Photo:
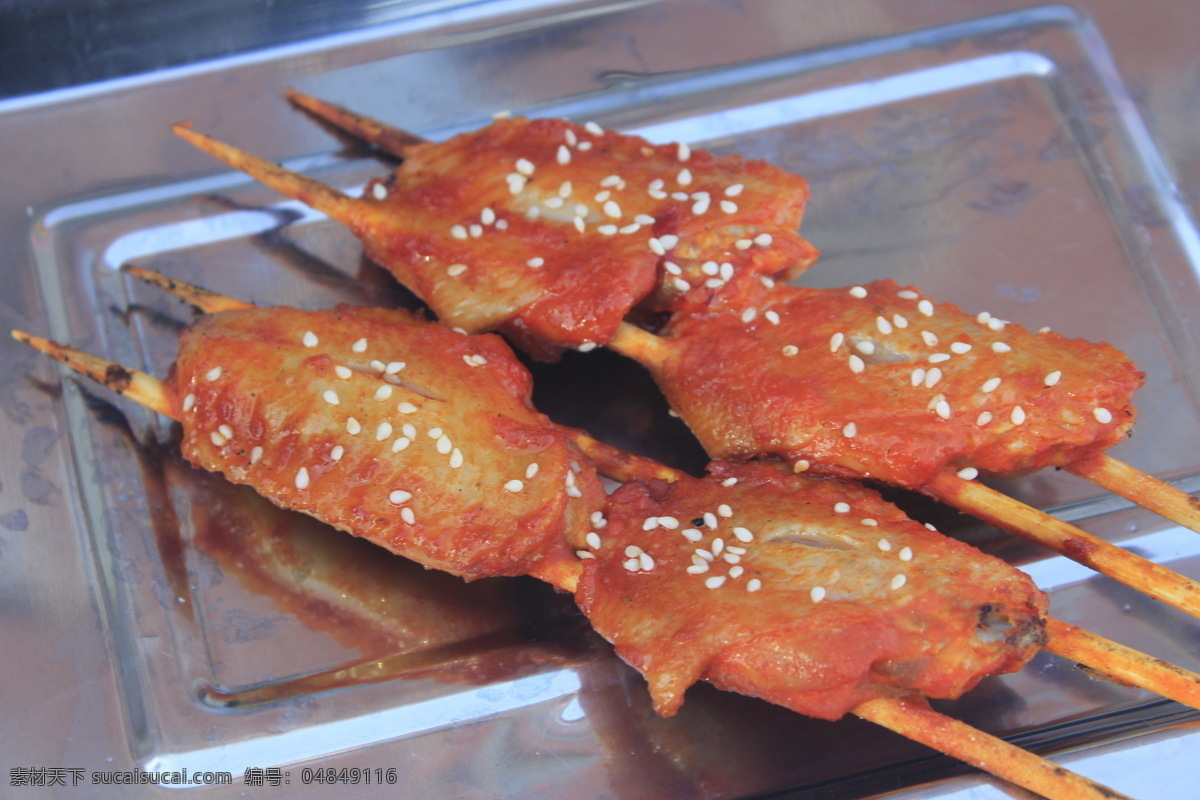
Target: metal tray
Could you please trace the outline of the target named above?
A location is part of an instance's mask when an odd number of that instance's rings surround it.
[[[803,231],[824,253],[803,283],[838,286],[890,275],[974,311],[1118,345],[1148,372],[1136,435],[1113,454],[1195,492],[1200,484],[1200,340],[1190,308],[1200,307],[1200,240],[1089,19],[1056,5],[865,39],[848,30],[805,41],[782,1],[753,8],[767,48],[706,33],[727,12],[715,3],[585,3],[513,10],[501,3],[453,7],[388,27],[192,69],[165,72],[44,103],[0,104],[0,152],[12,159],[96,126],[85,157],[67,157],[44,185],[13,187],[34,202],[16,233],[29,245],[28,269],[0,310],[11,323],[163,375],[188,309],[116,272],[130,262],[268,305],[414,304],[337,224],[219,167],[169,135],[168,124],[190,118],[202,130],[349,190],[388,166],[338,142],[285,104],[280,89],[289,85],[437,139],[485,123],[497,110],[594,120],[607,127],[773,161],[809,177],[814,195]],[[26,407],[23,447],[62,448],[70,482],[60,493],[77,526],[78,559],[120,690],[117,714],[129,749],[106,758],[146,770],[230,771],[240,782],[249,768],[270,768],[265,785],[194,790],[252,796],[553,796],[723,798],[762,796],[856,798],[903,790],[948,797],[965,768],[858,720],[829,724],[699,686],[677,718],[655,718],[639,677],[619,662],[563,597],[530,580],[463,582],[417,568],[189,468],[173,452],[174,426],[97,388],[67,380],[7,344],[5,376],[22,403],[44,403],[63,427],[40,425]],[[1098,681],[1046,654],[1017,675],[991,679],[944,711],[1049,753],[1189,729],[1197,714],[1143,692]],[[1200,669],[1198,622],[1046,553],[909,497],[914,514],[1023,566],[1053,595],[1053,614],[1192,669]],[[600,351],[533,368],[539,405],[551,416],[630,449],[691,469],[704,462],[640,369]],[[1005,490],[1193,577],[1200,577],[1200,538],[1107,496],[1068,474],[1045,473],[1004,484]],[[360,768],[356,787],[320,783],[325,769]],[[15,137],[36,128],[46,132],[41,144]]]

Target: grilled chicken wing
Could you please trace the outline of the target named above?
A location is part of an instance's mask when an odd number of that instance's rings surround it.
[[[668,398],[714,458],[777,455],[794,463],[797,470],[877,479],[915,489],[941,473],[1015,475],[1070,462],[1113,445],[1129,433],[1136,415],[1130,399],[1144,375],[1111,345],[1069,339],[1049,331],[1036,333],[985,315],[971,316],[949,303],[935,303],[917,291],[886,280],[847,289],[817,289],[782,286],[759,295],[759,304],[736,312],[677,315],[666,332],[662,360],[650,365]]]
[[[234,483],[245,483],[281,506],[303,511],[425,565],[468,578],[496,575],[543,574],[575,559],[562,542],[562,532],[584,527],[603,503],[603,489],[590,465],[571,441],[571,435],[531,408],[529,375],[498,336],[470,336],[428,323],[407,312],[345,307],[324,313],[282,308],[231,311],[204,317],[183,334],[178,360],[167,383],[183,423],[182,453],[196,466],[222,473]]]
[[[645,675],[659,713],[674,714],[689,685],[702,678],[721,688],[756,696],[812,716],[834,720],[867,699],[918,692],[934,698],[956,697],[987,675],[1018,670],[1042,645],[1046,598],[1026,576],[1003,562],[915,523],[872,491],[848,482],[791,477],[768,465],[725,463],[713,464],[709,478],[627,483],[610,496],[605,525],[572,542],[586,555],[576,598],[597,631],[614,643],[618,654]]]

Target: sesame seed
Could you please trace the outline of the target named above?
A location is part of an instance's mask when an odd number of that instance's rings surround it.
[[[525,477],[527,480],[535,477],[539,470],[539,466],[538,462],[532,462],[527,467],[525,471]]]
[[[1003,331],[1007,323],[1000,319],[992,317],[987,324],[988,328],[994,331]]]
[[[253,465],[257,463],[261,458],[263,454],[263,448],[260,446],[255,446],[251,451],[250,460],[250,464]]]
[[[911,385],[915,388],[923,385],[926,375],[926,369],[918,367],[912,371],[910,378]]]
[[[673,249],[679,243],[679,236],[674,234],[666,234],[659,237],[659,240],[666,249],[669,250]]]
[[[819,603],[825,598],[827,593],[824,587],[816,586],[810,592],[810,597],[813,603]]]
[[[607,200],[603,205],[602,209],[604,214],[610,217],[619,218],[622,212],[618,203],[612,200]]]
[[[853,422],[849,422],[843,427],[842,432],[843,436],[847,438],[854,438],[857,434],[857,425]]]
[[[393,431],[393,427],[389,422],[385,421],[378,426],[375,436],[377,441],[382,441],[390,437]]]
[[[598,227],[597,229],[601,234],[608,235],[615,235],[618,231],[618,227],[614,224],[606,224]]]
[[[513,493],[519,492],[525,487],[521,480],[514,479],[506,482],[502,487],[507,491]]]
[[[835,513],[842,514],[848,513],[851,509],[850,505],[845,502],[839,502],[834,505],[834,509]]]
[[[477,224],[471,224],[468,228],[469,235],[473,238],[478,238],[482,236],[483,230],[481,225]]]
[[[686,292],[691,289],[691,284],[681,278],[676,277],[671,281],[674,288],[682,292]]]
[[[711,201],[708,196],[703,196],[693,203],[691,210],[693,214],[698,215],[706,213],[710,207]]]
[[[639,566],[644,571],[650,571],[654,569],[655,563],[650,554],[643,552],[638,557]]]
[[[868,340],[864,340],[857,343],[855,347],[859,352],[865,355],[872,355],[875,351],[875,344]]]
[[[941,363],[950,360],[951,356],[944,353],[933,353],[928,358],[929,363]]]
[[[753,245],[753,241],[749,239],[740,239],[736,240],[734,245],[736,249],[741,250],[747,250]]]
[[[935,367],[928,370],[925,377],[924,386],[927,388],[933,388],[940,381],[943,376],[942,372],[939,368]]]
[[[570,163],[571,159],[571,153],[567,145],[563,144],[558,147],[556,155],[556,160],[558,164],[563,165]]]
[[[893,325],[897,328],[904,329],[908,327],[909,323],[907,318],[900,314],[894,314],[892,320]]]
[[[565,199],[559,196],[547,197],[542,202],[545,207],[555,209],[563,207],[565,204]]]
[[[799,459],[793,463],[793,471],[796,473],[802,473],[807,471],[811,466],[811,462],[806,459]]]
[[[659,522],[657,517],[651,516],[643,520],[642,529],[644,531],[649,531],[657,529],[659,526]]]
[[[686,568],[686,572],[693,575],[702,574],[709,571],[709,567],[706,562],[703,564],[694,564]]]
[[[1013,425],[1021,425],[1026,419],[1026,413],[1022,407],[1019,405],[1013,407],[1010,418]]]
[[[855,298],[861,299],[867,297],[867,290],[861,286],[854,286],[848,290],[850,295]]]
[[[335,365],[334,370],[335,373],[340,379],[347,380],[351,378],[353,374],[350,369],[342,365]]]
[[[957,473],[957,477],[964,480],[973,480],[977,478],[979,473],[977,468],[972,467],[967,467],[959,470]]]
[[[726,579],[726,576],[713,576],[705,579],[705,586],[709,589],[716,589],[723,585]]]
[[[593,143],[589,141],[584,141],[579,143],[578,148],[581,151],[589,151],[592,147]]]
[[[636,545],[627,545],[623,552],[626,557],[635,558],[639,556],[643,552],[642,548]]]
[[[738,526],[733,528],[733,534],[740,542],[747,543],[753,541],[754,537],[753,533],[746,528]]]
[[[419,410],[416,406],[409,402],[405,401],[398,404],[397,408],[400,413],[406,415],[415,413]]]
[[[452,277],[456,277],[461,275],[466,272],[468,268],[466,264],[460,263],[456,263],[447,268],[447,274]]]
[[[185,397],[182,404],[182,409],[185,413],[189,411],[195,406],[196,396],[192,393],[188,393]]]
[[[942,399],[935,404],[935,412],[939,418],[949,420],[953,414],[950,406],[946,400]]]
[[[672,516],[663,516],[658,518],[659,525],[668,530],[677,530],[679,527],[679,523],[678,519]]]
[[[677,159],[682,162],[688,160],[691,152],[689,145],[681,141],[677,146]]]
[[[211,382],[216,380],[221,377],[222,373],[222,369],[219,365],[209,370],[206,374],[206,379]]]
[[[690,169],[684,168],[678,172],[676,179],[677,183],[684,186],[692,184],[692,175]]]
[[[780,315],[776,311],[772,310],[767,310],[764,314],[765,318],[774,325],[779,325],[781,321]]]
[[[302,342],[305,347],[311,348],[315,347],[320,343],[318,338],[311,330],[304,333],[302,338]]]
[[[860,373],[864,371],[865,367],[865,363],[862,358],[857,355],[851,355],[848,361],[850,370],[855,373]]]
[[[453,238],[461,240],[464,240],[468,238],[468,233],[466,228],[462,224],[457,224],[451,227],[450,232]]]
[[[934,306],[932,302],[927,299],[921,299],[917,305],[918,311],[923,315],[930,318],[934,313]]]
[[[628,224],[620,228],[619,232],[623,234],[630,234],[640,230],[641,226],[639,223],[633,222],[635,223]]]
[[[402,451],[411,445],[411,439],[406,436],[401,436],[394,441],[391,448],[393,453],[397,453]]]
[[[584,220],[582,216],[578,216],[574,218],[573,223],[574,226],[579,233],[583,233],[585,229],[585,224]]]
[[[740,577],[744,572],[744,568],[739,565],[735,565],[728,570],[728,576],[732,579],[736,579]],[[727,560],[729,559],[729,556],[726,556]]]
[[[876,326],[880,333],[886,335],[893,332],[893,326],[887,319],[881,316],[877,316],[876,321]]]
[[[603,135],[604,131],[598,124],[592,121],[587,121],[584,126],[588,132],[594,135]]]
[[[210,439],[213,445],[219,447],[223,446],[227,442],[226,438],[217,431],[213,431],[210,435]]]
[[[650,237],[648,241],[648,248],[656,255],[663,256],[667,253],[660,240],[656,237]]]
[[[361,353],[366,351],[368,344],[366,338],[361,338],[354,342],[351,348],[353,352]]]
[[[411,508],[407,506],[401,509],[400,514],[401,517],[404,522],[410,525],[415,524],[415,515]]]
[[[879,523],[876,519],[867,517],[860,520],[860,524],[869,527],[877,527]]]
[[[538,268],[544,265],[545,261],[543,257],[534,257],[529,259],[526,263],[528,267],[534,268]]]
[[[689,528],[681,531],[683,536],[690,541],[697,542],[703,538],[703,534],[700,530],[693,528]]]
[[[406,362],[393,361],[387,364],[384,371],[389,375],[397,373],[406,367]]]
[[[402,490],[395,490],[390,493],[388,498],[391,503],[396,505],[400,505],[406,502],[412,498],[412,493]]]
[[[752,593],[760,590],[762,586],[762,583],[760,579],[754,578],[747,582],[746,589],[747,591]]]
[[[377,390],[374,396],[377,401],[385,400],[390,397],[393,391],[392,386],[389,384],[383,383]]]
[[[532,162],[525,158],[519,158],[515,165],[517,172],[523,176],[530,176],[534,173],[535,168]]]
[[[486,225],[490,225],[494,223],[496,219],[495,211],[490,207],[486,207],[481,211],[480,218],[481,222]]]
[[[296,474],[294,482],[297,489],[306,489],[309,485],[310,480],[308,472],[306,468],[302,467]]]
[[[912,290],[904,289],[897,292],[897,296],[903,299],[916,299],[920,296],[918,293]]]
[[[883,552],[888,552],[892,550],[892,546],[889,540],[885,538],[881,538],[877,543],[878,549]]]
[[[574,146],[578,143],[578,139],[577,135],[574,130],[569,128],[565,130],[564,137],[566,141],[570,146]]]
[[[720,276],[723,280],[728,281],[734,276],[734,267],[732,263],[728,262],[722,262],[720,265]]]
[[[731,507],[727,504],[720,504],[717,509],[717,514],[722,517],[727,518],[731,517],[733,513]],[[716,527],[715,524],[711,527]]]
[[[905,575],[899,574],[892,579],[890,586],[892,590],[898,590],[904,586],[907,580]]]
[[[925,344],[930,347],[934,347],[938,345],[939,341],[938,337],[930,331],[922,331],[921,336]]]
[[[583,550],[576,550],[576,556],[581,559],[595,559],[595,556],[591,552]]]
[[[565,199],[569,198],[573,193],[573,183],[569,180],[564,180],[560,185],[557,193],[560,198]]]
[[[964,354],[972,350],[972,345],[965,342],[954,342],[949,345],[951,351],[956,354]]]
[[[981,388],[983,392],[990,393],[1000,386],[1002,378],[998,377],[993,377],[984,382]]]
[[[996,342],[992,344],[992,350],[997,353],[1006,353],[1011,351],[1011,346],[1003,342]]]
[[[222,424],[218,426],[219,433],[227,440],[234,438],[234,433],[231,427],[227,424]]]
[[[905,562],[910,561],[913,557],[913,552],[911,548],[906,546],[899,551],[899,556],[900,560]]]
[[[1062,377],[1062,372],[1056,370],[1046,375],[1044,379],[1044,385],[1048,387],[1056,386]]]
[[[525,177],[517,173],[510,173],[505,177],[509,187],[510,193],[515,195],[520,193],[524,188],[526,181]]]
[[[1111,423],[1113,419],[1112,413],[1107,409],[1100,407],[1093,408],[1093,417],[1099,422],[1103,424]]]
[[[600,549],[602,542],[600,536],[595,532],[589,532],[585,538],[586,543],[593,549]]]
[[[976,421],[976,425],[980,427],[985,426],[991,422],[993,418],[993,414],[988,411],[984,411],[979,414]]]
[[[372,186],[372,195],[377,200],[383,200],[387,198],[388,194],[387,188],[382,184],[377,183]]]
[[[449,455],[453,448],[451,440],[444,434],[437,438],[435,447],[438,453],[444,455]]]
[[[992,316],[989,312],[983,311],[978,313],[976,317],[976,321],[980,324],[986,326],[989,321],[991,320]]]
[[[738,211],[738,207],[736,203],[730,200],[722,200],[719,204],[720,209],[725,213],[730,214],[736,213]]]
[[[750,323],[757,315],[757,309],[753,307],[749,307],[744,309],[740,317],[741,321],[744,323]]]
[[[723,480],[720,484],[724,487],[730,487],[736,485],[738,482],[738,478],[734,477],[730,477]]]
[[[371,368],[379,372],[384,372],[387,366],[381,361],[377,359],[373,359],[370,363]]]
[[[325,401],[326,402],[331,405],[339,405],[340,400],[336,392],[332,390],[325,390],[322,396]]]
[[[464,457],[460,449],[456,447],[453,450],[450,455],[449,466],[454,469],[458,469],[462,467],[464,462]]]
[[[757,235],[754,239],[755,243],[762,247],[767,247],[771,245],[773,241],[773,236],[768,233],[763,233]]]
[[[716,529],[718,526],[718,521],[716,516],[711,512],[705,512],[703,516],[704,522],[706,526],[712,529]]]

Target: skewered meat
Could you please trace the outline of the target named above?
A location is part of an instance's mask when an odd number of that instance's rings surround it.
[[[811,716],[834,720],[868,699],[919,692],[934,698],[957,697],[986,675],[1018,670],[1044,642],[1045,597],[1022,572],[914,522],[872,491],[852,483],[789,476],[770,466],[717,462],[708,478],[626,483],[611,496],[604,527],[572,542],[586,555],[576,598],[597,631],[613,642],[619,655],[646,675],[657,711],[673,715],[689,685],[703,678],[721,688],[757,696]]]
[[[652,145],[642,139],[564,120],[511,118],[446,141],[404,147],[404,161],[389,179],[369,183],[361,199],[352,199],[177,125],[176,132],[201,148],[274,187],[336,217],[363,240],[367,254],[428,303],[443,323],[470,331],[499,330],[543,355],[558,347],[585,347],[608,342],[623,318],[639,303],[654,310],[707,306],[718,296],[732,301],[761,275],[794,277],[815,260],[817,251],[796,233],[809,194],[805,179],[762,162],[689,150],[685,145]]]
[[[603,487],[564,429],[555,426],[530,406],[530,378],[498,336],[469,336],[426,322],[407,312],[344,307],[325,313],[283,308],[231,311],[205,317],[185,331],[168,386],[183,423],[182,452],[194,465],[222,473],[234,483],[248,483],[277,504],[310,514],[425,565],[468,578],[496,575],[543,574],[575,559],[563,543],[562,532],[584,527],[603,502]]]
[[[1050,331],[1036,333],[985,315],[974,317],[947,303],[935,303],[916,290],[885,280],[846,289],[816,289],[785,286],[761,293],[758,304],[742,310],[676,315],[665,332],[659,355],[646,361],[672,404],[714,458],[777,455],[793,463],[798,471],[872,478],[916,489],[940,475],[1019,475],[1047,466],[1063,465],[1113,445],[1129,433],[1136,415],[1130,399],[1144,375],[1112,346],[1068,339]]]

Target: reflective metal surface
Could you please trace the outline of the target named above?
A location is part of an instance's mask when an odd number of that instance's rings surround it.
[[[810,177],[814,197],[804,231],[824,252],[805,283],[836,286],[891,275],[965,307],[1121,346],[1148,372],[1137,435],[1115,454],[1141,468],[1200,489],[1200,245],[1193,224],[1200,187],[1200,146],[1191,137],[1200,93],[1200,59],[1191,40],[1200,12],[1184,4],[1103,2],[1024,9],[1008,2],[762,2],[484,3],[241,6],[222,21],[168,2],[138,7],[151,16],[119,33],[99,21],[120,18],[118,4],[46,6],[43,19],[72,20],[65,53],[113,53],[151,34],[137,68],[47,66],[56,83],[115,78],[53,92],[15,76],[6,50],[0,118],[0,240],[7,243],[0,320],[164,375],[187,309],[114,271],[127,260],[264,304],[411,303],[339,227],[218,166],[168,134],[178,120],[346,188],[387,167],[345,148],[281,100],[289,85],[436,138],[483,123],[497,110],[566,115],[649,136],[772,160]],[[188,468],[172,454],[173,426],[61,371],[5,338],[0,343],[0,592],[2,781],[40,767],[69,771],[42,796],[156,797],[167,788],[82,786],[107,770],[230,770],[238,784],[190,790],[211,797],[807,797],[1002,798],[1010,795],[965,768],[855,719],[831,725],[699,686],[676,719],[654,717],[640,679],[585,627],[568,600],[531,581],[459,582],[393,559]],[[988,681],[945,711],[1063,759],[1082,772],[1144,799],[1193,797],[1187,771],[1200,738],[1195,713],[1135,690],[1104,684],[1045,654],[1018,675]],[[1200,668],[1200,623],[944,510],[917,501],[913,512],[1023,566],[1052,594],[1054,615],[1194,669]],[[544,411],[623,446],[687,467],[702,459],[640,370],[603,352],[534,367]],[[1003,487],[1192,576],[1200,576],[1200,537],[1115,502],[1073,477],[1048,472]],[[397,770],[359,775],[355,786],[320,783],[319,768]],[[241,783],[246,768],[280,768],[259,786]],[[227,29],[227,43],[185,33]]]

